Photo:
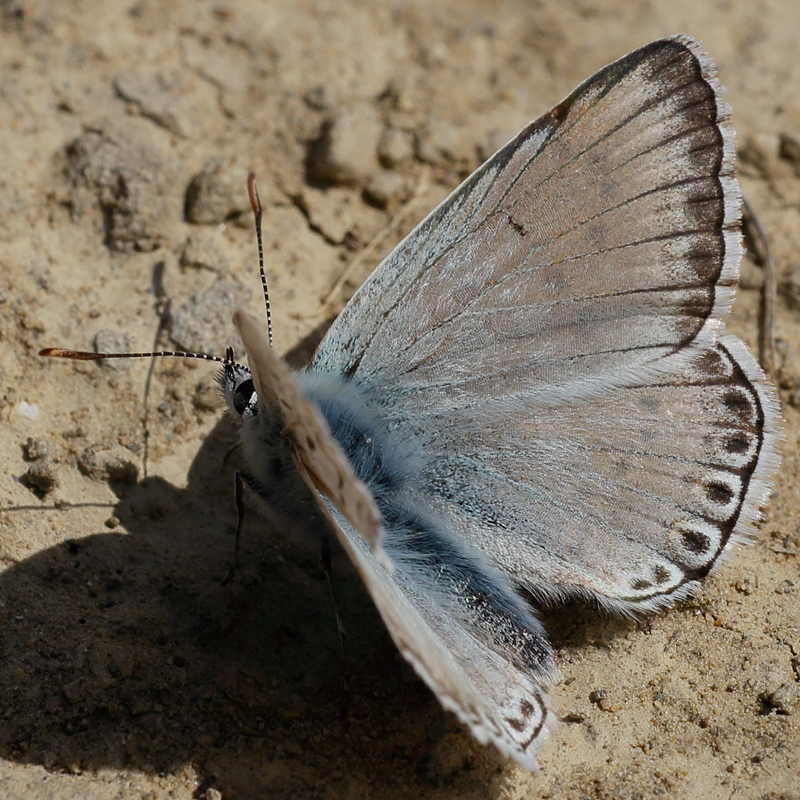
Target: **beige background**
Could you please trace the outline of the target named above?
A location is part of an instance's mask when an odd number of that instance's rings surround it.
[[[800,5],[795,0],[452,2],[172,2],[145,0],[65,3],[9,0],[0,4],[0,515],[0,794],[28,798],[405,798],[800,798],[800,590],[797,477],[800,383]],[[364,592],[344,564],[336,565],[349,637],[352,684],[347,722],[341,721],[342,672],[328,591],[313,549],[273,536],[252,516],[245,531],[243,571],[229,589],[219,589],[231,548],[234,430],[221,419],[212,366],[175,360],[145,361],[108,367],[44,361],[35,355],[46,344],[92,349],[95,337],[140,349],[177,347],[158,315],[169,311],[179,344],[222,352],[232,340],[229,307],[247,297],[258,313],[260,293],[244,187],[246,169],[257,169],[265,205],[265,236],[278,348],[302,362],[328,319],[399,237],[499,144],[604,64],[651,40],[677,31],[702,38],[728,88],[741,148],[744,190],[770,236],[782,286],[778,323],[787,441],[776,493],[757,542],[708,580],[699,596],[660,616],[624,622],[578,606],[547,615],[564,680],[552,693],[565,720],[540,752],[541,773],[532,777],[473,741],[400,660]],[[749,260],[730,326],[755,346],[761,269]],[[325,160],[312,144],[332,121],[335,146]],[[325,308],[319,302],[349,264],[353,277]]]

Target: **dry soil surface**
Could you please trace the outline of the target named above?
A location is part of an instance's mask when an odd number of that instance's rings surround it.
[[[397,2],[92,0],[4,0],[0,5],[0,493],[0,794],[15,798],[376,798],[800,798],[800,554],[798,474],[800,405],[800,6],[796,0],[649,1],[584,0]],[[786,423],[784,461],[759,538],[704,584],[701,594],[664,614],[630,622],[575,605],[547,615],[564,681],[552,691],[563,722],[540,752],[541,773],[529,775],[473,740],[400,659],[358,579],[336,560],[351,663],[350,708],[342,718],[342,671],[328,589],[314,550],[273,535],[253,516],[245,527],[243,569],[231,587],[219,588],[231,550],[235,430],[222,417],[213,367],[202,362],[141,360],[101,366],[42,360],[41,346],[191,349],[220,353],[233,342],[230,309],[243,302],[259,313],[260,292],[243,176],[256,169],[265,206],[265,243],[278,349],[301,365],[354,288],[412,225],[499,145],[604,64],[653,39],[679,31],[700,38],[716,61],[735,114],[743,188],[771,241],[778,272],[778,371]],[[763,275],[759,262],[747,258],[730,326],[755,348]]]

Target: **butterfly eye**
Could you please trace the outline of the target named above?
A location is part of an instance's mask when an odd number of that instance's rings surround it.
[[[234,391],[233,396],[233,403],[234,409],[238,415],[242,416],[248,407],[255,392],[254,384],[252,379],[247,379],[238,385]]]

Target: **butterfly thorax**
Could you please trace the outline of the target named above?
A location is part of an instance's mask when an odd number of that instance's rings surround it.
[[[277,407],[259,403],[250,371],[240,364],[225,365],[219,380],[229,411],[242,424],[241,441],[246,464],[244,476],[247,483],[267,508],[269,517],[281,527],[296,527],[299,519],[309,532],[321,534],[328,527],[311,493],[299,473],[293,458],[291,437]],[[413,483],[415,477],[422,473],[420,456],[407,441],[399,442],[389,433],[376,408],[380,406],[378,396],[365,391],[352,381],[311,370],[294,374],[298,383],[320,411],[335,438],[346,454],[358,478],[368,485],[379,505]]]

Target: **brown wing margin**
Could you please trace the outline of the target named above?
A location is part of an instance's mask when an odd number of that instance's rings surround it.
[[[741,190],[734,176],[734,132],[730,122],[730,106],[721,99],[725,91],[716,76],[716,67],[696,40],[684,36],[674,36],[645,46],[614,62],[586,80],[546,115],[554,121],[549,143],[568,134],[570,126],[566,123],[575,106],[591,98],[591,106],[600,102],[642,63],[652,67],[652,77],[659,73],[689,67],[692,77],[685,85],[691,84],[694,91],[692,113],[697,130],[704,134],[695,151],[701,158],[713,153],[713,165],[704,164],[715,185],[711,192],[707,183],[697,187],[700,193],[693,199],[697,233],[706,232],[693,248],[689,258],[698,269],[697,289],[706,289],[702,298],[694,291],[684,304],[687,327],[684,337],[672,350],[677,352],[693,342],[709,317],[722,317],[729,309],[732,298],[728,293],[721,309],[715,301],[717,287],[735,288],[738,283],[740,260],[743,252],[741,242]],[[639,106],[610,129],[598,142],[608,138],[662,99],[657,97]],[[540,120],[528,126],[516,139],[522,140]],[[689,287],[663,286],[664,291]]]
[[[730,551],[730,545],[747,541],[751,533],[750,525],[760,517],[760,507],[766,500],[769,490],[766,481],[776,472],[779,462],[778,447],[781,437],[779,407],[773,390],[766,382],[759,366],[737,338],[727,335],[718,345],[699,356],[701,372],[708,377],[701,385],[717,385],[719,407],[711,412],[724,432],[724,448],[731,457],[727,465],[709,464],[717,473],[699,486],[711,506],[722,509],[736,500],[731,510],[723,519],[710,515],[701,515],[698,523],[682,522],[674,527],[686,551],[704,562],[693,566],[679,564],[685,576],[672,591],[681,597],[683,588],[702,579],[715,569]],[[623,600],[641,601],[643,595],[637,595]],[[686,381],[683,385],[700,385],[697,381]],[[724,473],[728,473],[733,480],[726,481]],[[692,516],[697,516],[697,510],[691,510]],[[645,594],[650,587],[641,587]],[[708,526],[714,526],[716,536]]]

